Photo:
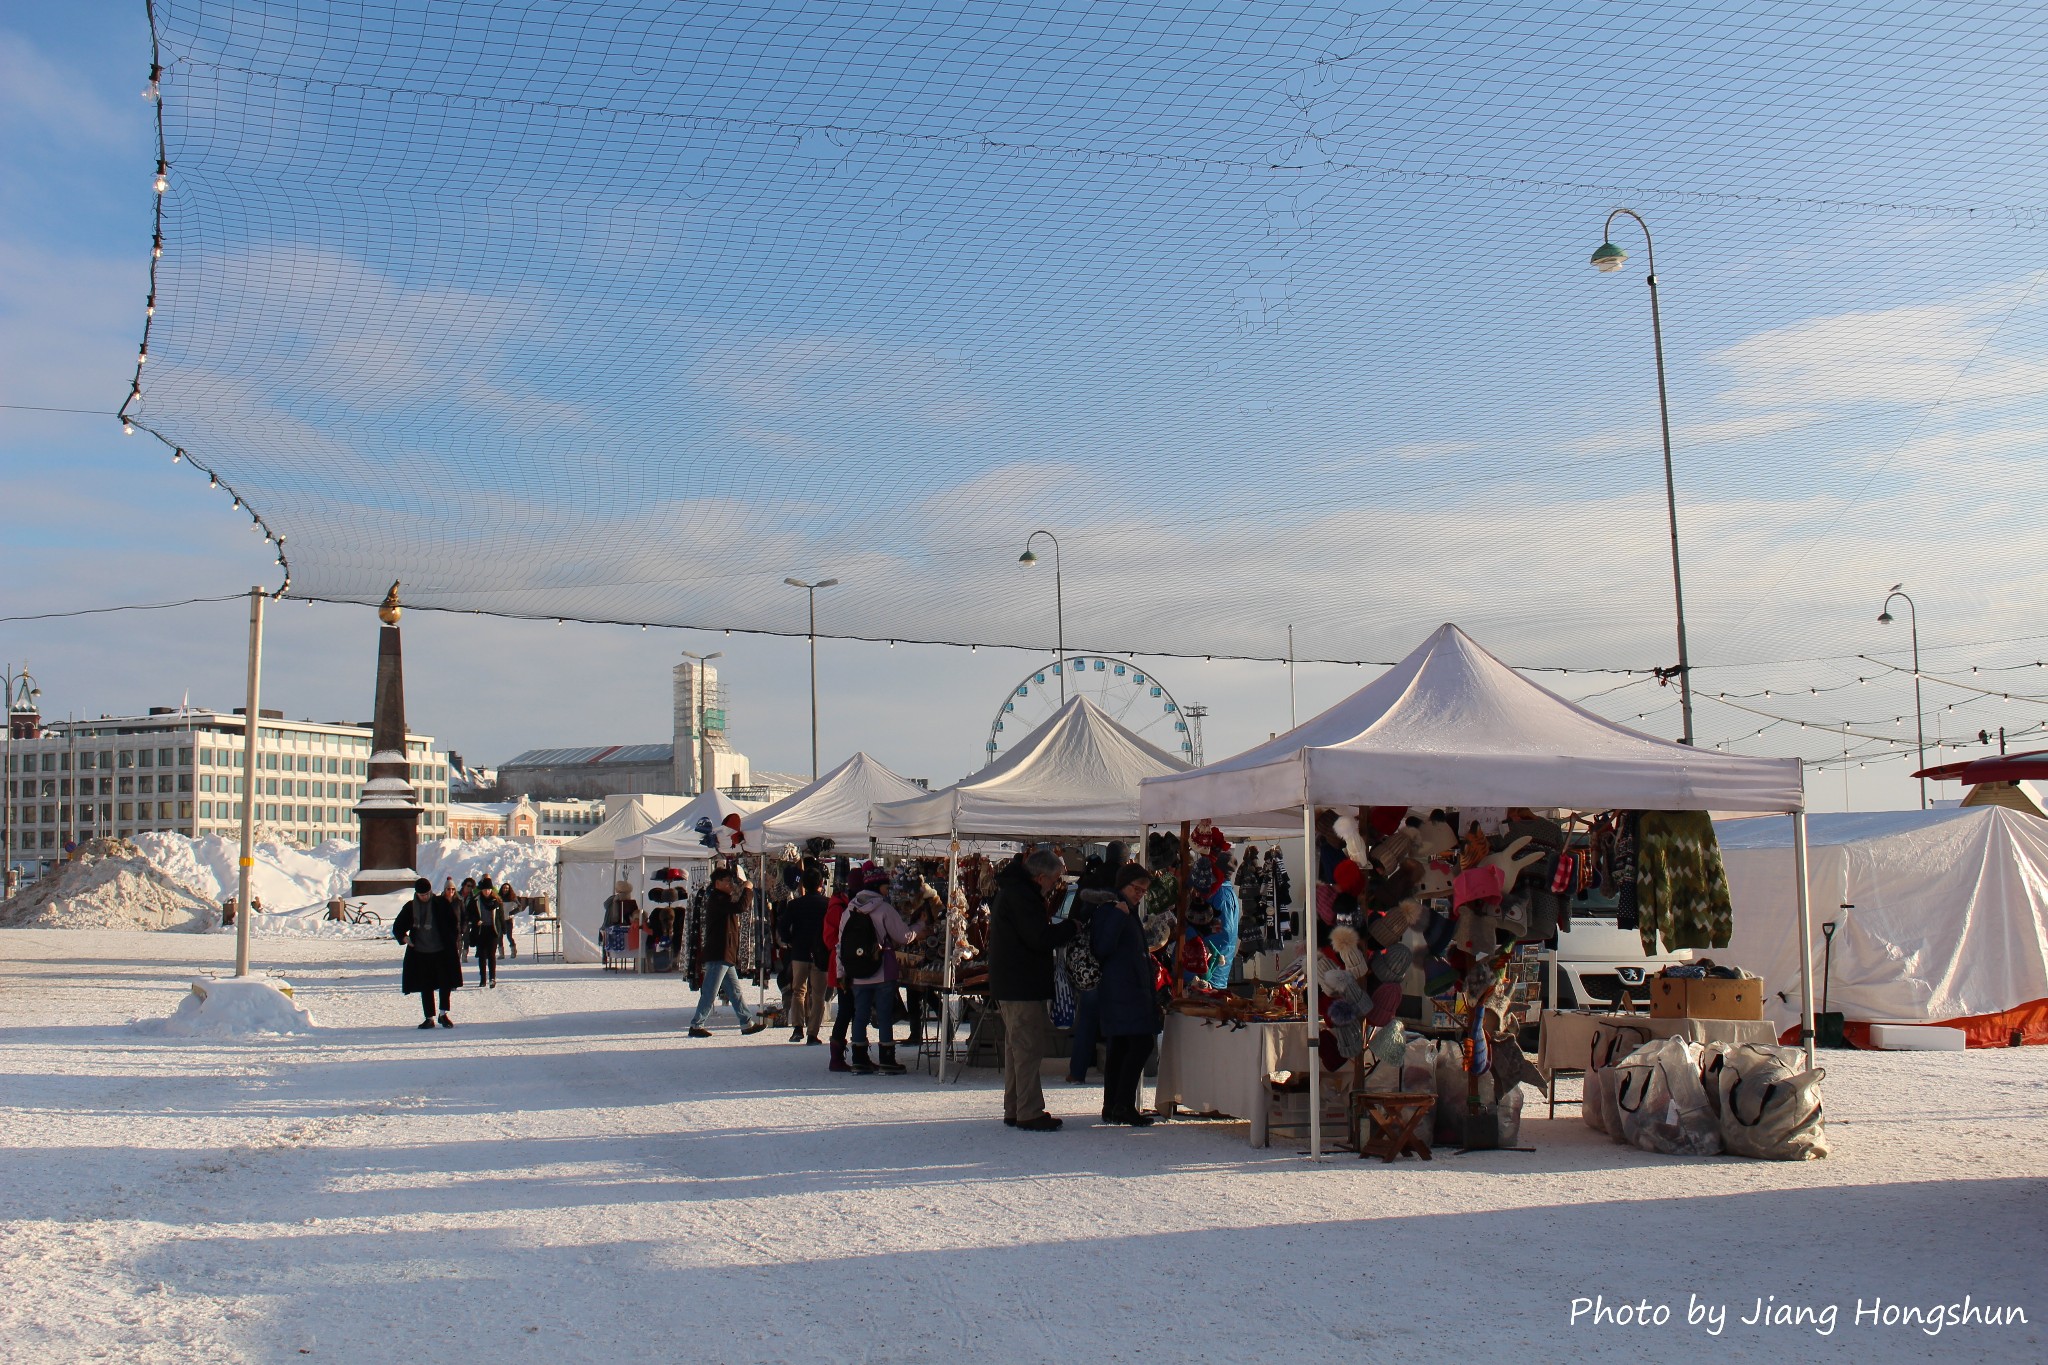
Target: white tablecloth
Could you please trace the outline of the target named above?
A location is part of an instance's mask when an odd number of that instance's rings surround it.
[[[1266,1147],[1268,1115],[1266,1076],[1275,1070],[1304,1070],[1309,1063],[1306,1026],[1303,1022],[1234,1024],[1171,1013],[1166,1017],[1162,1053],[1156,1087],[1158,1107],[1174,1104],[1194,1112],[1214,1112],[1250,1120],[1252,1146]]]
[[[1719,1042],[1734,1045],[1776,1043],[1778,1035],[1771,1021],[1676,1018],[1653,1018],[1645,1014],[1610,1015],[1549,1011],[1543,1012],[1536,1066],[1547,1073],[1554,1069],[1584,1070],[1589,1062],[1594,1030],[1599,1023],[1613,1023],[1641,1029],[1650,1041],[1676,1036],[1698,1043]]]

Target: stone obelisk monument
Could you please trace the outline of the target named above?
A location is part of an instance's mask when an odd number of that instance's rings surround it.
[[[409,890],[418,875],[413,866],[418,848],[417,828],[422,809],[411,784],[406,742],[398,582],[394,582],[378,612],[383,625],[379,637],[371,756],[366,781],[356,808],[360,829],[360,864],[350,892],[357,897]]]

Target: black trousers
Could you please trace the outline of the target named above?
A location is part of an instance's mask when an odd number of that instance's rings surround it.
[[[435,992],[431,990],[422,990],[420,994],[424,1016],[430,1020],[436,1017]],[[439,1013],[446,1013],[450,1007],[451,993],[447,988],[439,990]]]
[[[479,973],[478,986],[483,987],[495,980],[499,941],[495,933],[479,935],[476,948]]]
[[[1104,1066],[1104,1091],[1103,1114],[1106,1119],[1136,1113],[1139,1087],[1145,1066],[1153,1051],[1154,1037],[1150,1034],[1113,1036],[1108,1038]]]
[[[842,1046],[846,1043],[855,1007],[853,992],[850,988],[842,985],[837,991],[835,1017],[831,1040],[834,1046]]]

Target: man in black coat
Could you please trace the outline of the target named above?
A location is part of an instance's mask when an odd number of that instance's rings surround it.
[[[822,867],[807,864],[802,873],[802,894],[790,900],[782,909],[776,924],[778,941],[783,946],[790,969],[790,983],[785,1005],[791,1026],[790,1041],[818,1045],[826,997],[829,956],[823,933],[829,901],[822,893],[824,874]]]
[[[454,905],[448,897],[431,894],[431,883],[423,877],[414,883],[414,897],[399,912],[393,923],[393,937],[406,946],[401,975],[401,993],[421,995],[424,1018],[419,1028],[432,1029],[436,1024],[435,995],[439,996],[438,1024],[446,1028],[455,1027],[448,1013],[451,993],[462,985],[462,971],[459,954],[459,919]]]
[[[1064,886],[1065,866],[1058,854],[1042,848],[1013,863],[999,875],[997,893],[991,909],[988,947],[990,1000],[997,1004],[1004,1024],[1004,1124],[1032,1131],[1057,1131],[1063,1123],[1045,1111],[1040,1074],[1049,1028],[1047,1005],[1054,992],[1053,950],[1074,938],[1078,928],[1072,921],[1050,922],[1056,892]]]

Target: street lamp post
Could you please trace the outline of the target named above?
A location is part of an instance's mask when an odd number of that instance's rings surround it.
[[[711,746],[705,718],[710,696],[705,676],[705,665],[723,656],[723,650],[701,655],[685,649],[684,656],[698,663],[692,707],[698,742],[698,795],[715,787],[715,778],[712,771]]]
[[[784,580],[786,584],[806,591],[808,600],[808,630],[810,657],[811,760],[812,780],[816,781],[819,775],[817,643],[815,602],[817,590],[839,585],[839,580],[831,578],[810,584],[793,576]]]
[[[1040,561],[1031,547],[1036,538],[1043,536],[1053,543],[1055,559],[1056,623],[1056,671],[1060,679],[1062,706],[1067,700],[1066,677],[1064,667],[1064,639],[1063,586],[1059,543],[1056,536],[1045,530],[1036,530],[1029,535],[1019,562],[1026,565],[1034,565]]]
[[[1880,624],[1890,624],[1894,619],[1888,610],[1892,598],[1904,599],[1908,604],[1916,712],[1916,740],[1918,752],[1918,767],[1923,773],[1926,768],[1924,729],[1924,710],[1921,697],[1922,688],[1917,633],[1917,608],[1912,598],[1903,591],[1901,583],[1893,586],[1886,598],[1878,620]],[[1919,778],[1921,810],[1928,809],[1927,780],[1924,775]]]
[[[1601,272],[1610,273],[1621,269],[1627,254],[1610,240],[1613,221],[1623,215],[1636,221],[1645,238],[1661,426],[1668,521],[1676,617],[1678,664],[1683,731],[1682,742],[1691,746],[1694,737],[1689,658],[1684,612],[1666,376],[1653,245],[1647,223],[1634,210],[1623,207],[1613,210],[1608,217],[1601,246],[1591,255],[1591,264]]]

